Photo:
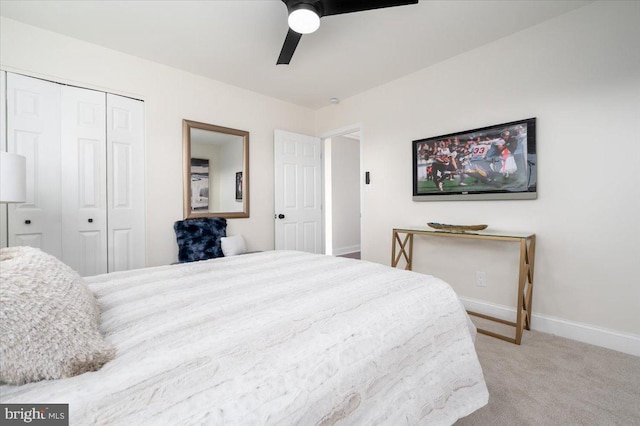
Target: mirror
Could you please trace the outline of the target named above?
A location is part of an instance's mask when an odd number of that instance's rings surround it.
[[[240,130],[187,120],[183,120],[184,196],[184,219],[204,217],[249,218],[249,132]]]

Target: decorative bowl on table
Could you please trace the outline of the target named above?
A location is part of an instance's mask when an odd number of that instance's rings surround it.
[[[432,228],[445,231],[465,232],[470,231],[479,231],[485,229],[488,225],[484,224],[476,225],[459,225],[443,224],[434,222],[430,222],[426,224]]]

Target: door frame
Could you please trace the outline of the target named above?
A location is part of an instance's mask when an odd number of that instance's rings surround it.
[[[0,146],[0,150],[7,151],[7,138],[6,131],[7,127],[6,96],[6,82],[7,78],[5,69],[0,69]],[[8,247],[8,204],[2,203],[0,206],[0,248]]]
[[[333,222],[331,214],[329,210],[332,206],[331,191],[331,175],[328,160],[328,156],[331,152],[327,149],[327,140],[336,137],[356,132],[360,132],[359,149],[359,169],[360,183],[359,187],[360,203],[360,249],[362,254],[362,249],[364,206],[364,187],[365,189],[363,167],[364,169],[363,157],[364,126],[360,123],[355,123],[326,132],[320,135],[323,162],[322,166],[323,172],[322,182],[323,192],[323,202],[324,206],[323,213],[323,242],[325,254],[333,255],[332,235],[333,227]]]

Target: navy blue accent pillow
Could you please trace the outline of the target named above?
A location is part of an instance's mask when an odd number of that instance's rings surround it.
[[[180,263],[190,262],[215,258],[224,256],[221,246],[221,238],[226,236],[226,219],[217,217],[210,218],[201,218],[178,221],[174,223],[174,229],[176,234],[178,247],[178,259]]]

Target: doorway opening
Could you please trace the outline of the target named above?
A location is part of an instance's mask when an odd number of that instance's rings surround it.
[[[324,191],[325,207],[324,211],[325,249],[326,254],[360,259],[362,255],[361,241],[362,237],[362,190],[364,181],[361,164],[362,160],[362,134],[360,126],[354,126],[349,128],[341,129],[323,137],[324,163]]]

